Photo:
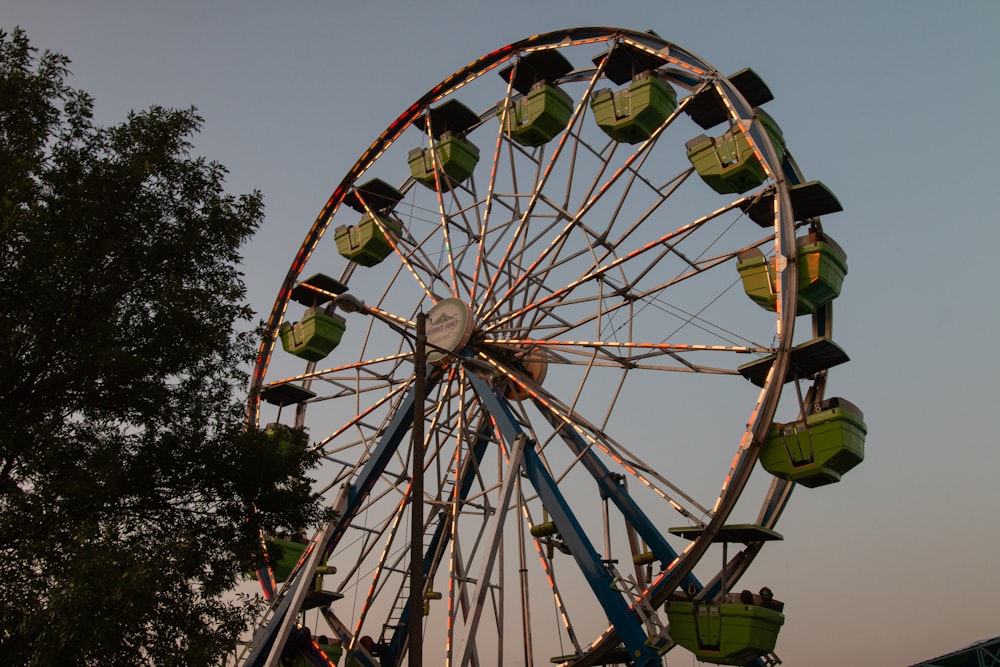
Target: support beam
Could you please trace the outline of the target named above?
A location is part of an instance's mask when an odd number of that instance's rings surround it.
[[[662,664],[658,653],[646,644],[647,638],[641,620],[615,586],[615,577],[595,549],[535,449],[531,446],[525,448],[522,471],[534,488],[556,526],[611,624],[614,626],[636,667],[654,667]],[[496,390],[478,376],[470,375],[470,381],[480,401],[496,421],[505,441],[512,447],[516,438],[522,434],[521,428],[505,401]]]

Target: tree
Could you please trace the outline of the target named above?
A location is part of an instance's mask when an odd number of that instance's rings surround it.
[[[255,338],[239,265],[241,248],[259,226],[263,208],[259,192],[234,197],[224,192],[224,167],[191,154],[191,140],[203,122],[194,109],[150,108],[108,128],[93,124],[91,97],[68,86],[68,58],[33,48],[23,30],[0,34],[0,583],[0,665],[216,665],[244,625],[245,613],[224,595],[248,568],[259,534],[313,523],[321,514],[306,474],[315,461],[302,435],[276,448],[267,434],[245,427],[242,401]]]

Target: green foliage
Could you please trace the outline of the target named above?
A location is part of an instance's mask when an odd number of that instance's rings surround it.
[[[239,269],[240,248],[256,230],[264,210],[259,192],[235,197],[224,192],[224,167],[189,154],[202,121],[194,110],[148,109],[111,128],[94,126],[89,96],[66,85],[68,59],[58,54],[36,52],[23,32],[0,33],[0,582],[0,665],[202,665],[216,663],[243,626],[242,611],[225,596],[246,570],[260,530],[296,529],[318,519],[318,506],[305,475],[315,462],[303,436],[284,439],[280,447],[265,433],[244,430],[241,400],[256,338]]]

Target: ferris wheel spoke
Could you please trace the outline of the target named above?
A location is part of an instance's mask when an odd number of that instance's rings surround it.
[[[363,409],[359,408],[355,416],[341,427],[319,441],[315,448],[325,450],[325,446],[353,428],[358,427],[363,427],[366,418],[384,406],[398,406],[406,391],[410,388],[411,383],[408,379],[395,385],[387,383],[382,383],[370,389],[357,389],[354,393],[359,396],[369,391],[383,394],[373,404]],[[335,453],[341,449],[332,449],[329,453]]]
[[[598,203],[623,176],[627,174],[634,175],[648,156],[651,148],[655,144],[659,137],[674,121],[683,111],[684,103],[682,102],[659,127],[651,134],[649,138],[641,142],[635,150],[631,152],[603,183],[587,195],[586,199],[573,218],[580,219]],[[605,165],[610,166],[610,158],[606,160]],[[618,146],[611,146],[611,151],[615,150]]]
[[[561,623],[566,632],[575,652],[579,653],[582,649],[563,596],[560,592],[554,570],[551,557],[547,556],[541,538],[533,538],[534,547],[551,592],[553,603],[557,611]],[[533,527],[537,525],[531,515],[527,506],[522,499],[521,508],[527,525]],[[522,558],[521,567],[522,571],[526,570],[524,560],[523,548],[521,552]],[[522,595],[527,596],[526,587]],[[520,533],[523,539],[523,526]],[[520,488],[520,479],[517,484]]]
[[[604,367],[627,369],[638,368],[649,370],[678,370],[717,374],[737,375],[734,367],[720,367],[697,363],[688,359],[700,353],[710,353],[713,357],[725,353],[744,355],[753,353],[762,354],[772,354],[775,349],[758,345],[716,345],[692,343],[660,343],[623,340],[602,340],[590,341],[562,340],[555,338],[503,338],[495,335],[481,339],[481,344],[507,349],[513,352],[526,349],[536,349],[545,350],[547,363]],[[553,324],[534,324],[530,329],[540,333],[548,329],[553,331],[552,336],[572,331],[579,331],[585,322],[597,319],[592,317],[585,321],[569,322],[552,315]],[[681,366],[648,365],[649,361],[657,358],[668,358],[678,362]],[[696,318],[688,316],[684,320],[689,323]],[[510,332],[516,334],[523,330],[519,327]]]
[[[484,344],[495,345],[515,350],[526,349],[559,350],[546,356],[548,363],[553,363],[623,369],[662,370],[679,370],[714,374],[737,375],[737,370],[730,368],[700,364],[689,360],[690,353],[729,353],[743,355],[754,353],[763,354],[770,353],[774,350],[757,346],[745,346],[598,341],[564,341],[548,339],[488,338],[483,340]],[[679,362],[681,366],[650,365],[650,360],[663,358],[672,359]]]
[[[452,245],[450,227],[451,227],[451,217],[446,214],[443,199],[442,189],[439,184],[437,196],[439,209],[440,223],[440,228],[444,244],[444,254],[446,256],[452,295],[458,294],[458,286],[456,274],[455,263],[454,250]],[[436,150],[432,148],[435,157],[435,161],[439,161]]]
[[[545,298],[535,301],[532,305],[555,299],[561,301],[564,294],[596,278],[607,280],[607,276],[613,269],[622,269],[635,262],[636,258],[661,245],[664,249],[646,260],[645,266],[640,267],[632,281],[615,288],[622,291],[634,288],[643,277],[657,265],[666,252],[676,254],[692,269],[673,280],[646,291],[645,295],[665,289],[710,268],[730,260],[744,250],[761,245],[771,239],[773,235],[726,254],[707,259],[700,256],[697,260],[689,259],[677,247],[677,242],[711,221],[728,212],[746,205],[748,198],[744,198],[719,208],[713,212],[620,257],[613,258],[608,264],[595,266],[592,270],[561,290],[551,291]],[[601,242],[605,248],[598,261],[605,261],[614,249],[618,248],[635,228],[635,223],[614,243]],[[549,271],[585,252],[581,250],[575,255],[558,262],[554,260],[546,271],[539,271],[532,275],[534,285],[541,285]],[[603,239],[608,233],[587,232],[581,223],[585,238]],[[648,210],[639,220],[645,219],[656,207]]]
[[[442,277],[436,263],[427,253],[424,246],[436,238],[434,228],[421,240],[414,239],[413,246],[408,246],[405,252],[397,245],[397,254],[401,263],[399,271],[405,269],[422,290],[424,294],[433,304],[437,302],[432,286],[434,279],[447,283],[446,279]],[[424,276],[431,278],[431,284],[425,280]]]
[[[324,380],[335,382],[332,378],[347,371],[363,369],[373,377],[386,377],[388,373],[374,373],[371,368],[378,365],[394,362],[393,371],[399,368],[400,362],[412,358],[413,352],[402,352],[397,354],[389,355],[382,357],[365,359],[360,361],[329,368],[320,369],[268,383],[267,388],[275,387],[284,384],[295,383],[310,380]]]
[[[485,290],[482,304],[493,302],[494,307],[504,300],[502,296],[498,303],[494,298],[493,293],[496,288],[496,278],[503,274],[508,258],[512,257],[519,240],[526,236],[528,226],[533,217],[534,210],[543,196],[543,190],[562,154],[568,138],[572,133],[566,132],[559,140],[543,169],[540,161],[535,162],[535,173],[526,204],[522,209],[518,200],[515,211],[519,221],[511,237],[506,251],[501,256],[494,274],[494,279],[490,281]],[[572,128],[582,120],[582,110],[590,91],[597,80],[599,74],[595,73],[588,88],[588,93],[577,104],[568,121],[568,125]],[[510,87],[504,106],[504,114],[509,112]],[[521,188],[516,187],[516,178],[517,170],[512,168],[511,172],[515,185],[515,190],[522,192]],[[491,178],[495,175],[500,153],[498,150]],[[505,141],[512,148],[515,144],[509,138],[505,140],[501,137],[501,141]],[[489,312],[479,311],[477,315],[488,318]],[[524,275],[523,271],[518,275]]]
[[[515,276],[523,275],[525,271],[519,260],[526,250],[523,250],[509,256],[503,268],[488,261],[483,264],[493,273],[493,286],[499,286],[501,280],[507,280],[502,284],[506,285],[513,281]],[[554,215],[549,222],[549,218],[540,218],[536,214],[535,219],[540,219],[545,225],[542,232],[548,231],[559,225],[560,219]],[[528,284],[533,286],[541,283],[541,278],[537,276],[529,276]],[[496,302],[483,301],[483,303],[493,306],[500,305]]]
[[[703,517],[709,516],[711,512],[700,504],[690,495],[658,473],[653,468],[573,409],[536,386],[530,386],[505,369],[497,367],[498,372],[503,373],[510,380],[516,382],[528,393],[544,417],[564,440],[571,435],[575,439],[573,445],[577,457],[589,448],[596,447],[623,470],[633,476],[681,514],[700,523]],[[694,509],[694,514],[655,485],[656,481],[668,488],[672,494]]]
[[[697,275],[698,271],[692,271],[681,275],[670,281],[655,286],[640,292],[631,292],[615,286],[614,293],[626,292],[626,298],[610,304],[607,298],[600,295],[585,295],[577,299],[560,299],[552,306],[548,306],[549,298],[541,299],[531,307],[545,313],[546,318],[536,317],[533,331],[548,331],[550,336],[557,336],[577,331],[587,322],[596,322],[624,309],[630,320],[634,317],[633,308],[636,303],[645,304],[644,307],[651,306],[670,314],[681,323],[681,327],[691,325],[709,334],[718,340],[731,341],[743,338],[738,334],[730,330],[715,326],[701,320],[697,313],[689,313],[660,300],[658,295],[672,286],[677,285]],[[577,305],[591,300],[601,307],[582,319],[571,322],[563,318],[558,317],[557,313],[567,305]],[[501,334],[507,331],[515,333],[523,329],[509,324],[505,327],[490,327],[490,333],[494,335]],[[755,350],[768,351],[761,346],[753,344]]]
[[[391,248],[393,253],[400,259],[401,263],[400,271],[405,266],[415,280],[423,287],[427,296],[433,298],[432,294],[427,285],[421,280],[418,269],[423,269],[425,273],[436,274],[431,268],[434,264],[426,257],[416,259],[408,252],[394,239],[394,235],[389,233],[382,222],[381,218],[371,206],[365,197],[361,189],[356,188],[353,192],[363,208],[367,216],[372,220]],[[347,270],[353,272],[354,265],[351,265]],[[443,226],[447,233],[447,224]],[[443,208],[441,215],[443,220]]]
[[[390,554],[390,550],[397,534],[409,494],[409,485],[399,502],[396,512],[392,516],[392,522],[388,529],[385,544],[378,558],[372,575],[368,592],[363,601],[356,625],[354,636],[360,636],[369,612],[375,600]],[[353,569],[349,576],[353,575],[357,571]]]
[[[478,584],[472,612],[467,622],[464,635],[459,646],[459,654],[460,664],[466,664],[472,656],[473,639],[476,635],[487,595],[490,591],[489,583],[500,549],[500,542],[504,532],[507,510],[521,464],[525,446],[525,438],[520,438],[515,440],[506,456],[508,462],[503,484],[493,516],[493,528],[486,541],[485,549],[478,549],[479,552],[485,554],[477,578]]]
[[[503,305],[507,303],[513,293],[529,278],[534,281],[544,279],[537,269],[549,256],[558,257],[558,249],[562,247],[575,225],[575,218],[558,211],[558,207],[552,207],[557,210],[557,216],[550,227],[555,227],[562,221],[562,226],[553,237],[550,233],[551,229],[543,229],[540,233],[536,233],[535,239],[551,238],[550,242],[544,246],[539,255],[533,262],[517,272],[512,282],[501,295],[492,301],[492,307],[479,313],[483,319],[488,319]],[[500,275],[507,258],[512,256],[518,239],[523,238],[523,245],[528,249],[535,247],[535,242],[528,239],[526,235],[527,224],[531,218],[531,214],[539,200],[541,183],[537,183],[532,192],[530,203],[521,218],[522,223],[517,232],[525,230],[523,234],[519,233],[512,238],[496,275]],[[495,289],[495,284],[491,283],[490,290]],[[544,199],[545,203],[549,203],[548,199]]]
[[[509,109],[509,101],[511,97],[513,76],[508,82],[504,98],[503,109],[500,116],[501,128],[498,134],[494,149],[494,155],[491,165],[486,197],[483,203],[483,211],[479,227],[473,238],[476,243],[476,249],[473,275],[469,292],[469,301],[475,303],[479,297],[478,289],[479,285],[480,273],[485,267],[487,232],[489,228],[496,198],[495,186],[499,171],[498,164],[502,158],[504,145],[502,128],[506,126]]]
[[[589,268],[584,274],[560,288],[551,291],[547,295],[520,309],[491,321],[484,329],[490,331],[522,315],[528,310],[559,299],[595,280],[602,278],[615,269],[635,260],[669,242],[678,236],[684,234],[716,217],[714,213],[645,244],[605,264]],[[655,288],[646,292],[645,295],[661,291],[701,272],[704,268],[692,270],[670,281],[661,284]],[[720,257],[712,266],[722,262]],[[735,256],[731,252],[727,257]]]

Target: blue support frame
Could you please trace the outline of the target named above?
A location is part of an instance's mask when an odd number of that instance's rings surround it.
[[[358,475],[354,484],[349,484],[346,490],[346,503],[325,546],[327,557],[336,546],[365,499],[396,451],[412,424],[414,401],[414,392],[411,387],[402,401],[372,454]],[[290,585],[288,590],[264,628],[264,638],[261,644],[253,650],[243,667],[264,667],[298,588],[305,582],[310,586],[311,578],[300,575]],[[433,368],[428,373],[428,388],[432,387],[438,375]],[[363,667],[378,667],[364,664],[368,661],[361,660]],[[355,659],[362,659],[359,654]]]
[[[260,633],[253,638],[252,642],[257,644],[253,649],[244,663],[244,667],[263,667],[267,664],[268,660],[281,633],[283,624],[289,613],[292,602],[296,597],[299,590],[303,585],[312,586],[312,577],[303,576],[300,572],[291,583],[283,598],[279,603],[267,624],[262,628]],[[307,557],[311,560],[315,556],[314,552]]]
[[[647,637],[636,611],[632,609],[615,587],[615,578],[589,540],[559,489],[555,481],[548,472],[534,448],[534,443],[530,442],[524,449],[523,472],[536,491],[576,562],[587,580],[610,623],[614,625],[621,640],[637,667],[654,667],[662,664],[658,652],[647,644]],[[508,405],[496,390],[477,376],[470,374],[470,381],[475,392],[485,408],[495,419],[505,441],[512,447],[515,438],[523,433]]]
[[[639,616],[615,587],[615,577],[594,547],[531,443],[524,451],[523,472],[537,493],[590,585],[597,599],[637,667],[654,667],[662,664],[658,652],[647,643],[647,637]],[[336,547],[357,512],[403,441],[412,424],[414,397],[411,389],[403,399],[373,452],[353,483],[347,487],[344,507],[325,547],[327,555]],[[668,562],[676,557],[676,553],[648,518],[573,430],[564,426],[558,428],[559,434],[581,460],[604,494],[612,500],[661,561]],[[470,373],[470,383],[486,411],[494,418],[504,440],[510,445],[523,432],[504,398],[483,380]],[[263,667],[296,591],[309,578],[300,576],[295,578],[265,629],[265,639],[244,664],[248,667]],[[382,647],[381,663],[389,667],[397,665],[408,635],[409,617],[408,607],[388,644]],[[434,554],[442,543],[449,539],[445,520],[439,522],[424,557],[424,574],[429,574]],[[490,436],[487,423],[480,427],[473,450],[473,458],[478,462],[485,455]],[[467,495],[475,476],[475,466],[468,467],[456,490],[459,499]],[[354,655],[366,667],[379,667],[368,664],[363,655]],[[433,368],[429,374],[429,386],[433,386],[436,375]],[[692,574],[684,582],[691,581],[700,587]]]
[[[607,497],[615,504],[626,520],[639,534],[660,562],[669,565],[678,555],[643,511],[621,485],[614,480],[610,471],[575,430],[565,423],[558,425],[554,416],[542,405],[538,405],[539,409],[546,417],[566,444],[595,480],[603,497]],[[699,591],[702,587],[694,575],[689,573],[681,584],[685,588],[692,583]]]

